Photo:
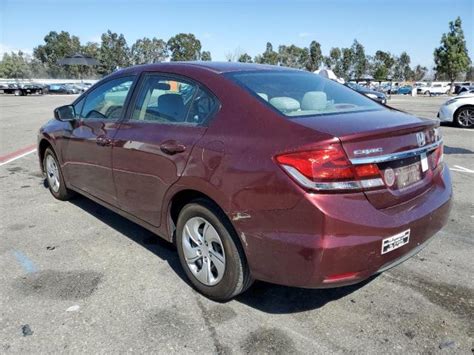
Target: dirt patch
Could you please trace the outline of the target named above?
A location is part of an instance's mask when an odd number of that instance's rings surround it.
[[[274,328],[264,328],[260,327],[255,331],[249,334],[240,348],[247,354],[251,354],[255,353],[262,354],[288,354],[297,352],[293,341],[290,336],[280,329]]]
[[[103,277],[101,273],[90,271],[66,271],[66,272],[51,270],[46,270],[33,273],[15,280],[14,287],[23,294],[29,296],[37,296],[51,299],[72,300],[78,300],[90,297],[96,290]]]

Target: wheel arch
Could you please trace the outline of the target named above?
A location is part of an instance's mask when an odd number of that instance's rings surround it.
[[[177,221],[180,212],[184,206],[195,200],[202,199],[208,200],[210,202],[218,208],[228,220],[231,226],[230,221],[227,216],[226,212],[216,200],[207,194],[198,190],[194,189],[187,188],[175,192],[172,196],[169,201],[167,213],[168,234],[169,238],[172,242],[175,242],[175,233]]]
[[[42,138],[38,145],[38,156],[40,164],[41,170],[43,172],[44,172],[43,161],[45,152],[47,148],[51,148],[54,151],[53,145],[45,138]]]

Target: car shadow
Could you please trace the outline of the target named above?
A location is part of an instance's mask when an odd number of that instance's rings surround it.
[[[273,314],[281,314],[296,313],[318,309],[324,306],[328,303],[345,297],[355,292],[375,279],[379,275],[375,275],[364,281],[354,285],[342,287],[325,289],[306,289],[276,285],[263,282],[257,282],[248,290],[244,293],[238,296],[236,300],[260,311]]]
[[[445,145],[444,144],[443,153],[448,155],[453,154],[474,154],[474,151],[464,148],[452,147]]]
[[[236,301],[263,312],[274,314],[296,313],[321,308],[326,304],[344,297],[356,291],[370,282],[378,276],[375,276],[355,285],[330,289],[306,289],[282,286],[259,281],[255,282],[245,293],[235,298]],[[68,202],[84,211],[148,250],[169,264],[171,268],[185,283],[192,287],[182,268],[174,245],[135,223],[83,196],[79,195]],[[45,187],[49,186],[45,181]]]

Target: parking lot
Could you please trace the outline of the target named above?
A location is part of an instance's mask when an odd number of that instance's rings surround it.
[[[56,201],[50,194],[39,171],[37,156],[33,153],[0,166],[0,353],[53,353],[63,352],[112,353],[116,352],[205,353],[383,353],[474,353],[474,331],[474,131],[446,125],[442,127],[445,146],[445,160],[451,169],[455,197],[449,223],[421,253],[399,266],[362,284],[338,289],[316,290],[297,289],[257,282],[246,293],[227,303],[215,303],[195,292],[187,283],[173,247],[144,229],[83,197],[67,202]],[[35,144],[38,127],[52,117],[52,108],[71,102],[75,96],[39,96],[17,97],[0,95],[0,157]],[[434,118],[445,97],[393,97],[388,105],[425,117]]]

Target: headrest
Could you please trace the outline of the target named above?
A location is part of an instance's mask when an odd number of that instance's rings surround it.
[[[164,114],[168,116],[177,121],[181,121],[184,120],[185,107],[184,106],[183,100],[180,94],[175,94],[169,93],[171,94],[164,94],[159,96],[157,101],[158,107],[159,112]]]
[[[299,109],[300,109],[300,104],[297,100],[290,97],[275,97],[271,99],[270,99],[269,103],[280,111],[284,113],[287,112],[295,111]]]
[[[322,110],[326,108],[327,106],[327,96],[325,92],[321,91],[312,91],[305,93],[302,100],[301,107],[304,110]]]

